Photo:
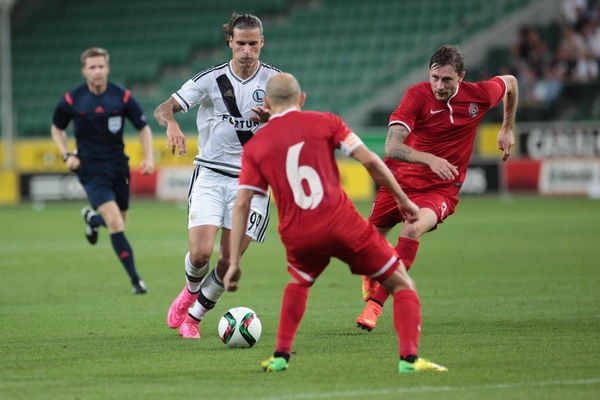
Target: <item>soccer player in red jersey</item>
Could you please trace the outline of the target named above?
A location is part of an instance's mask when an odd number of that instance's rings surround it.
[[[416,256],[422,234],[432,231],[450,215],[454,213],[458,200],[458,194],[464,180],[474,144],[477,129],[487,111],[502,101],[504,108],[503,124],[497,138],[498,146],[503,153],[502,161],[507,159],[515,142],[513,133],[518,97],[518,83],[513,75],[497,76],[482,82],[465,82],[464,58],[457,46],[443,45],[430,58],[429,69],[429,82],[422,82],[409,88],[401,100],[399,106],[390,116],[388,133],[385,145],[385,163],[393,172],[399,184],[419,209],[419,220],[409,221],[395,208],[393,196],[385,186],[379,189],[368,220],[386,237],[395,225],[402,223],[396,250],[407,269],[411,267]],[[363,298],[368,302],[356,322],[357,326],[370,331],[374,328],[388,294],[371,279],[363,275]]]
[[[243,239],[252,198],[256,194],[267,196],[272,189],[279,216],[279,233],[286,250],[289,272],[292,279],[284,290],[274,355],[260,364],[265,371],[281,371],[287,368],[294,339],[305,311],[310,288],[334,256],[347,264],[352,274],[371,276],[395,297],[393,319],[399,342],[399,372],[446,371],[446,368],[418,357],[417,352],[421,319],[419,299],[414,284],[391,245],[356,209],[343,190],[334,152],[338,149],[362,163],[373,178],[390,192],[400,215],[408,221],[415,222],[418,210],[414,203],[407,197],[381,159],[367,148],[339,117],[331,113],[300,111],[305,98],[296,79],[291,74],[281,73],[271,77],[266,89],[266,105],[271,114],[270,119],[244,147],[237,199],[233,209],[230,264],[224,279],[225,288],[230,291],[236,291],[241,274],[240,263],[243,247]]]

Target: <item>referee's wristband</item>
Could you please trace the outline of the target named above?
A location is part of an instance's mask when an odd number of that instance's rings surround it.
[[[73,154],[68,152],[63,154],[62,153],[62,158],[63,162],[66,162],[68,158]]]

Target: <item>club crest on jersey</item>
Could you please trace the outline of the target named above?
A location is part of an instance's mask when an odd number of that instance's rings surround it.
[[[108,128],[111,133],[115,134],[119,132],[122,126],[122,117],[120,116],[113,116],[108,118]]]
[[[478,107],[476,103],[470,103],[469,108],[469,115],[473,118],[477,117],[478,113]]]
[[[252,96],[254,101],[259,102],[257,103],[262,103],[264,99],[266,94],[264,90],[260,89],[258,89],[254,91]]]

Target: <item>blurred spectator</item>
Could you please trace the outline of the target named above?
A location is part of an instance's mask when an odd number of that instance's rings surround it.
[[[577,8],[576,11],[576,19],[574,24],[572,25],[576,32],[580,33],[581,35],[584,28],[591,20],[589,16],[589,10],[586,6],[586,8]]]
[[[583,16],[587,14],[588,8],[588,0],[562,0],[561,7],[561,22],[573,28],[575,28],[579,21]]]
[[[529,67],[534,67],[536,77],[541,75],[544,63],[550,58],[547,45],[536,28],[528,26],[523,26],[520,29],[517,39],[512,48],[512,55],[514,68],[520,73],[524,75],[529,73]]]
[[[517,38],[511,49],[511,66],[514,71],[518,81],[519,87],[519,94],[521,101],[525,104],[531,104],[536,103],[534,96],[534,89],[538,80],[542,77],[542,73],[545,65],[551,57],[546,44],[541,37],[540,33],[536,28],[529,26],[522,26],[519,31]]]
[[[578,58],[575,70],[573,76],[573,81],[577,83],[585,83],[597,80],[599,75],[599,71],[598,62],[588,47],[584,47],[581,52]]]
[[[600,60],[600,21],[596,21],[592,20],[587,23],[583,28],[582,35],[585,45],[594,56],[598,60]]]
[[[532,90],[532,98],[533,102],[545,109],[549,109],[558,98],[563,87],[563,78],[562,73],[556,61],[544,66],[544,69],[542,78],[536,81]]]
[[[556,54],[556,58],[564,74],[565,79],[569,82],[578,83],[584,83],[597,80],[599,76],[600,36],[600,31],[595,22],[590,21],[582,27],[582,34],[580,34],[573,28],[569,26],[563,26],[561,36]]]
[[[573,80],[579,57],[583,50],[584,46],[583,38],[570,26],[562,26],[561,35],[555,57],[562,71],[564,78],[568,81]]]
[[[589,18],[591,21],[595,21],[596,23],[600,23],[600,0],[591,0],[589,3]]]
[[[518,77],[518,86],[520,101],[522,103],[525,105],[535,105],[536,102],[534,98],[534,89],[536,84],[538,80],[538,76],[536,70],[533,66],[527,65],[523,65],[519,72]]]

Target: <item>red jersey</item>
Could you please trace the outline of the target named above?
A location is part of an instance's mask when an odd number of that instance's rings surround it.
[[[241,172],[239,179],[239,187],[254,190],[266,194],[271,186],[279,217],[279,231],[281,238],[287,249],[292,251],[322,246],[340,236],[357,238],[370,224],[361,216],[343,190],[335,155],[336,147],[348,154],[352,153],[362,142],[339,117],[331,113],[290,109],[282,113],[271,116],[269,122],[259,129],[256,134],[244,147]]]
[[[404,143],[418,151],[430,153],[447,161],[458,167],[459,175],[453,182],[442,180],[427,165],[406,163],[386,158],[383,160],[394,173],[402,188],[425,189],[434,187],[445,188],[452,194],[457,194],[464,181],[468,165],[473,149],[477,129],[487,111],[496,105],[504,98],[508,86],[501,77],[497,76],[489,80],[480,82],[459,82],[456,92],[446,103],[435,98],[429,82],[422,82],[409,88],[401,100],[399,106],[390,116],[389,125],[403,124],[410,132]]]

